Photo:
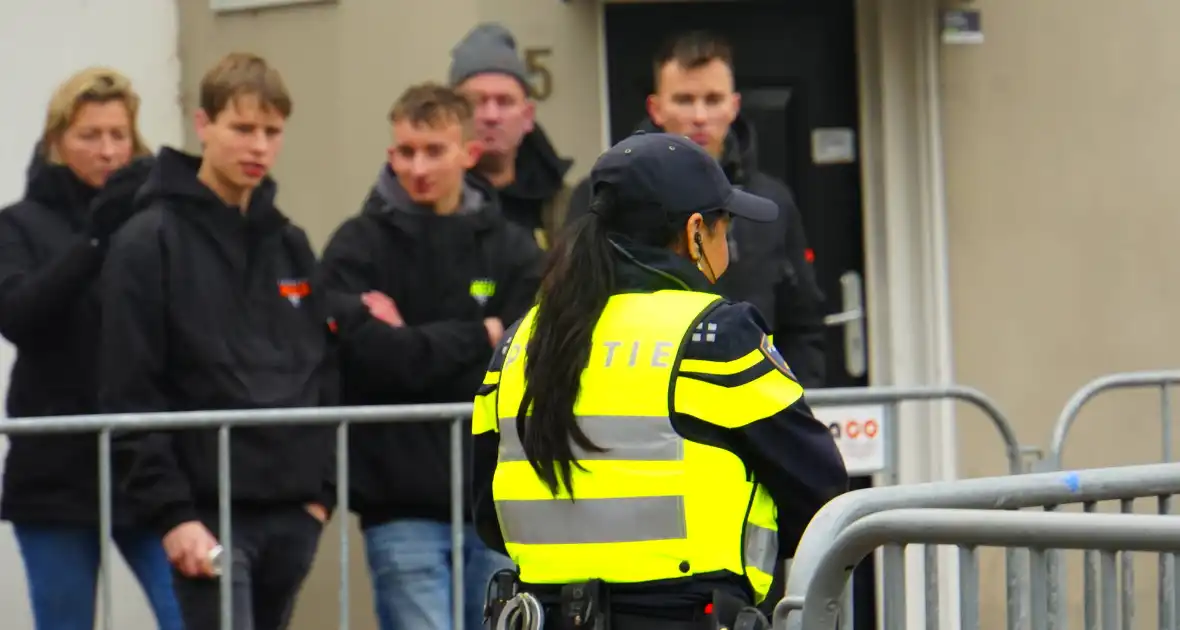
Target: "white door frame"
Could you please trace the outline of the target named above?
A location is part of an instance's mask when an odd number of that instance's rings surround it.
[[[857,41],[859,65],[860,147],[865,243],[866,306],[871,318],[869,323],[870,385],[944,385],[953,383],[946,225],[938,71],[938,0],[857,0]],[[910,404],[897,429],[900,442],[899,482],[904,483],[954,479],[957,473],[957,446],[952,404]],[[958,580],[957,557],[950,548],[939,560],[941,628],[958,628]],[[919,547],[907,554],[907,627],[925,627],[924,590],[920,587],[925,572]],[[600,10],[598,29],[602,147],[610,146],[609,109],[604,10]]]
[[[862,191],[865,212],[867,310],[872,316],[869,329],[870,377],[872,385],[948,385],[954,382],[952,351],[939,85],[938,0],[857,0],[861,119]],[[954,479],[957,474],[957,442],[951,402],[939,404],[910,404],[897,427],[899,442],[898,482],[903,483]],[[940,628],[958,628],[958,558],[949,548],[939,557]],[[924,564],[920,547],[907,552],[907,627],[925,627]]]

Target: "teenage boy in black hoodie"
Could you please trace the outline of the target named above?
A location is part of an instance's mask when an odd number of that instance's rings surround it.
[[[466,174],[479,157],[471,104],[455,90],[427,83],[407,89],[391,109],[394,142],[360,213],[340,226],[323,252],[324,280],[332,290],[356,296],[352,310],[339,312],[343,399],[349,405],[462,402],[474,399],[493,349],[504,333],[531,305],[539,283],[539,249],[527,232],[503,218],[494,195]],[[451,627],[451,579],[449,557],[462,552],[465,563],[465,628],[480,628],[487,581],[496,570],[513,566],[508,558],[485,547],[469,524],[462,551],[451,548],[449,427],[444,421],[354,426],[350,439],[352,504],[361,519],[381,630],[445,630]]]
[[[112,242],[103,274],[103,347],[99,402],[106,412],[192,411],[244,408],[314,407],[335,402],[328,311],[314,276],[316,260],[305,235],[274,206],[276,185],[267,175],[280,149],[292,102],[278,72],[252,54],[229,54],[202,79],[196,129],[204,150],[200,158],[164,148],[140,196],[149,207],[126,224]],[[219,629],[219,587],[211,557],[217,545],[233,546],[232,567],[221,567],[233,580],[234,628],[285,629],[297,594],[311,565],[323,525],[334,502],[334,431],[333,427],[244,427],[231,431],[232,540],[218,540],[218,444],[216,430],[155,431],[119,436],[114,454],[139,517],[159,530],[174,570],[175,587],[188,630]]]

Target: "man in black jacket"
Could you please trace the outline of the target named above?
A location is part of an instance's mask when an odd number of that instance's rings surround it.
[[[529,69],[518,54],[515,36],[501,24],[486,21],[473,27],[451,51],[451,64],[448,72],[449,84],[473,101],[476,135],[484,150],[472,171],[495,188],[502,212],[509,221],[528,230],[542,249],[547,249],[562,225],[571,190],[564,178],[574,162],[559,155],[541,125],[536,120],[536,104]]]
[[[823,386],[826,368],[822,308],[823,297],[815,281],[801,216],[790,191],[783,182],[758,170],[754,131],[748,121],[740,116],[740,95],[735,92],[731,47],[721,38],[702,32],[692,32],[673,39],[657,53],[653,64],[655,92],[647,99],[650,118],[639,126],[646,131],[658,129],[687,136],[719,160],[731,182],[756,195],[775,201],[781,210],[775,225],[761,225],[738,218],[731,227],[729,271],[718,282],[715,289],[729,298],[753,303],[773,328],[775,344],[806,389]],[[588,180],[583,180],[572,194],[567,222],[586,214],[590,196]]]
[[[279,150],[292,102],[279,75],[261,57],[232,53],[211,69],[202,80],[196,128],[204,149],[200,158],[164,148],[140,196],[148,207],[116,233],[103,272],[103,318],[100,404],[105,412],[189,411],[246,408],[312,407],[334,403],[336,390],[327,309],[315,275],[316,261],[305,234],[274,207],[275,183],[266,176]],[[311,565],[325,519],[334,503],[334,427],[252,427],[232,430],[230,447],[232,540],[218,540],[218,442],[215,430],[151,431],[120,436],[115,449],[116,462],[125,475],[126,490],[141,519],[158,529],[175,571],[175,587],[188,630],[219,629],[219,588],[212,556],[218,544],[233,548],[232,565],[220,567],[232,581],[234,628],[285,629],[297,594]]]
[[[462,96],[447,87],[425,84],[409,88],[392,107],[393,144],[360,213],[339,227],[323,253],[324,278],[330,289],[354,296],[352,309],[339,312],[343,401],[351,405],[459,402],[474,400],[493,350],[505,330],[531,306],[539,281],[539,249],[526,231],[506,220],[499,211],[494,193],[466,173],[479,157],[479,144],[474,138],[471,104]],[[448,630],[451,626],[449,557],[460,552],[465,560],[466,628],[481,628],[484,594],[489,578],[498,569],[512,567],[507,557],[488,550],[468,525],[463,550],[451,549],[450,441],[448,424],[441,421],[354,426],[350,438],[352,505],[361,519],[381,630]]]

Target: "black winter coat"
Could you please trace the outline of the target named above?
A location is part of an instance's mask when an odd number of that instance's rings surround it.
[[[36,149],[28,169],[24,199],[0,211],[0,334],[16,347],[17,357],[11,373],[6,403],[7,415],[13,418],[97,413],[96,379],[100,311],[96,285],[103,258],[102,248],[88,237],[89,206],[97,191],[80,180],[65,166],[47,164]],[[52,436],[26,435],[11,438],[0,498],[0,518],[20,523],[85,524],[97,523],[97,439],[91,434],[61,434]],[[115,516],[125,522],[122,509]]]
[[[337,313],[341,333],[342,402],[352,405],[471,402],[479,389],[493,349],[483,322],[486,317],[499,317],[506,329],[529,310],[539,285],[540,251],[528,232],[505,219],[499,210],[495,194],[477,178],[468,177],[461,211],[445,217],[414,204],[386,165],[358,215],[339,226],[322,255],[325,279],[330,289],[353,297],[351,307]],[[397,518],[423,518],[447,521],[450,517],[450,432],[446,421],[353,425],[350,437],[350,473],[352,505],[366,527]],[[377,290],[393,299],[407,325],[397,329],[371,317],[356,295]],[[466,427],[464,442],[469,445],[470,427]]]

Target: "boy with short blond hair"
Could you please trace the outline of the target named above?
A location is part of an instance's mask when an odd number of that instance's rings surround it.
[[[389,110],[392,138],[387,158],[359,214],[339,227],[324,251],[325,282],[336,291],[354,296],[352,308],[339,313],[343,402],[350,405],[467,402],[476,395],[495,345],[530,307],[538,287],[540,251],[529,234],[503,217],[496,192],[481,179],[468,176],[483,148],[475,136],[472,106],[464,96],[445,86],[429,83],[409,87]],[[380,630],[450,630],[452,618],[450,558],[459,553],[464,558],[465,626],[482,627],[483,601],[489,579],[497,570],[512,567],[510,559],[487,548],[475,533],[467,506],[461,515],[467,526],[462,550],[451,544],[450,429],[446,423],[396,423],[353,427],[349,443],[352,503],[363,528]]]

